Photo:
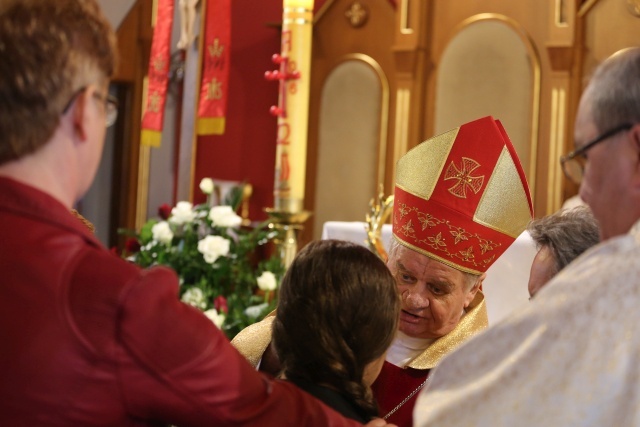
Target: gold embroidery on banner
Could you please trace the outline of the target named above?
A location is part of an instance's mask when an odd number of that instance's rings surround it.
[[[460,198],[466,198],[467,187],[471,189],[477,195],[482,187],[484,180],[484,175],[480,176],[471,176],[471,173],[481,166],[477,161],[463,156],[461,166],[459,169],[452,161],[445,174],[444,180],[457,180],[456,184],[447,190],[453,195]]]
[[[222,82],[220,82],[215,78],[213,78],[211,82],[208,84],[206,98],[208,100],[217,100],[221,99],[223,95],[222,88]]]
[[[148,111],[154,113],[159,113],[160,109],[160,106],[162,98],[161,97],[157,91],[154,91],[150,97],[149,98]]]
[[[215,37],[213,44],[207,46],[208,51],[211,57],[216,57],[220,58],[224,50],[224,45],[221,45],[219,39]]]
[[[165,70],[166,65],[166,61],[163,58],[159,57],[155,57],[153,61],[153,67],[155,71],[159,73]]]

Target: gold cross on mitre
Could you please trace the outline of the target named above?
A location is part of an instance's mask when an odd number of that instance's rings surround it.
[[[483,184],[484,176],[471,176],[471,173],[481,165],[474,160],[469,158],[463,157],[461,166],[459,169],[452,161],[447,170],[444,179],[445,180],[458,180],[448,191],[455,196],[461,198],[467,198],[466,191],[467,187],[471,189],[476,195],[479,192]]]

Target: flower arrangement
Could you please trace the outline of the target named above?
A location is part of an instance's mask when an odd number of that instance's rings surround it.
[[[173,268],[180,278],[180,300],[201,310],[231,339],[243,328],[258,321],[275,308],[277,286],[284,272],[282,261],[276,256],[265,258],[263,247],[277,235],[265,222],[253,227],[241,226],[242,219],[234,211],[240,201],[240,192],[232,192],[225,205],[210,207],[209,202],[194,206],[190,202],[181,201],[174,207],[164,205],[159,208],[159,217],[147,221],[140,231],[129,239],[125,246],[125,254],[130,260],[143,267],[163,265]],[[213,181],[206,177],[200,184],[200,188],[210,199],[213,191]]]

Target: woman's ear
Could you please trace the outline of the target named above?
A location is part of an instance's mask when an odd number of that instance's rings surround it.
[[[73,109],[73,124],[74,130],[77,134],[80,141],[86,141],[88,136],[89,117],[89,111],[88,111],[92,88],[87,88],[78,95],[75,101],[75,105]]]
[[[633,146],[636,150],[638,155],[640,155],[640,123],[638,123],[633,126],[629,131],[631,138],[631,139]]]

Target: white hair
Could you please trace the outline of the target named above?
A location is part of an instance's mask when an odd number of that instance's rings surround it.
[[[464,274],[466,285],[468,290],[472,289],[473,287],[478,281],[481,277],[481,275],[474,274],[460,270],[461,269],[451,266],[454,268],[459,271],[460,271]],[[392,236],[389,246],[388,259],[390,260],[395,259],[396,253],[401,244],[398,239],[394,236]]]

